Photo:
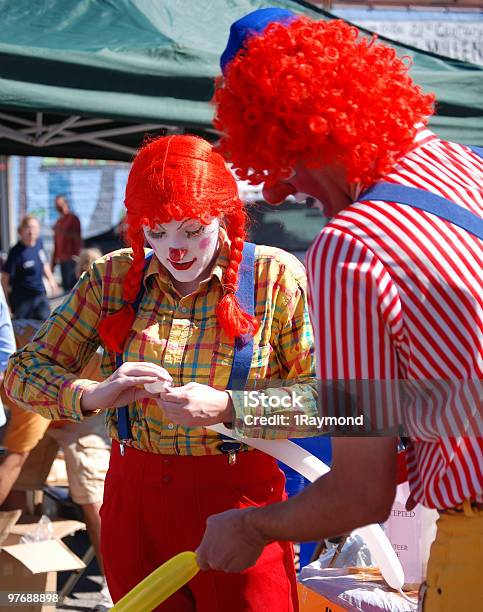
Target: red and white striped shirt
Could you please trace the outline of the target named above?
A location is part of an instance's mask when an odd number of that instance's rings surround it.
[[[436,216],[403,204],[372,201],[354,203],[336,215],[315,240],[307,255],[311,314],[315,335],[318,375],[321,379],[430,380],[483,379],[483,243],[476,236]],[[413,441],[408,450],[409,481],[414,498],[426,506],[440,509],[453,507],[466,499],[482,501],[483,440],[481,436],[482,400],[478,395],[471,397],[473,411],[471,425],[451,422],[447,424],[450,435],[427,437]],[[483,218],[483,160],[463,146],[439,140],[429,130],[420,129],[415,148],[401,160],[384,181],[425,189],[451,200]],[[422,430],[436,432],[442,423],[433,420],[445,418],[445,406],[423,407]]]

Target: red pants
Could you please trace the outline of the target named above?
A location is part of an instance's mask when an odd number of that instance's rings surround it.
[[[161,564],[179,552],[186,550],[195,550],[200,543],[208,516],[228,509],[262,505],[285,499],[284,478],[274,459],[258,451],[239,453],[235,465],[229,465],[226,454],[199,457],[158,455],[128,448],[122,458],[118,444],[114,441],[101,511],[101,547],[109,590],[115,602]],[[275,612],[290,612],[298,610],[296,581],[291,544],[275,542],[267,546],[255,566],[239,574],[211,571],[201,572],[157,609],[163,612]]]

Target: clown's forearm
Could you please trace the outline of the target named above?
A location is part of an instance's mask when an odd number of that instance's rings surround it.
[[[255,509],[246,513],[247,531],[258,533],[262,538],[270,541],[277,540],[309,541],[342,534],[367,524],[385,521],[393,502],[396,484],[395,475],[396,443],[393,438],[335,438],[333,446],[334,467],[331,472],[321,478],[301,493],[287,501]]]

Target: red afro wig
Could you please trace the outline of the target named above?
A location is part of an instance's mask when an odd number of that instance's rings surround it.
[[[297,162],[312,167],[335,163],[345,168],[349,182],[368,186],[392,169],[398,158],[412,148],[418,122],[426,123],[433,110],[434,94],[425,95],[408,75],[408,68],[391,47],[358,36],[358,30],[342,21],[314,21],[305,17],[299,17],[287,24],[272,23],[260,34],[250,35],[217,82],[214,100],[216,107],[215,127],[222,132],[219,150],[234,166],[240,177],[255,184],[265,181],[269,186],[289,177]]]
[[[146,143],[139,151],[134,161],[128,178],[125,201],[126,211],[126,239],[133,252],[133,262],[123,282],[123,298],[126,304],[121,310],[104,318],[99,325],[99,335],[109,349],[120,352],[134,321],[135,314],[131,304],[137,296],[144,273],[144,249],[145,241],[143,226],[154,227],[159,224],[186,218],[195,218],[208,224],[210,216],[221,218],[231,243],[229,261],[224,276],[224,293],[217,307],[217,318],[223,330],[231,337],[252,333],[257,330],[257,321],[242,310],[234,294],[238,283],[238,270],[242,257],[242,251],[246,234],[246,213],[238,194],[237,184],[222,158],[208,142],[199,137],[177,135],[158,138]]]

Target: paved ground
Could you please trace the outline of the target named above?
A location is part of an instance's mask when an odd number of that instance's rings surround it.
[[[72,593],[65,599],[63,603],[57,610],[61,612],[86,612],[92,610],[99,601],[99,594],[102,579],[95,558],[89,565],[79,581],[74,587]],[[89,545],[88,535],[83,531],[64,539],[64,541],[81,559]],[[60,591],[70,574],[69,572],[63,572],[58,574],[58,591]]]

